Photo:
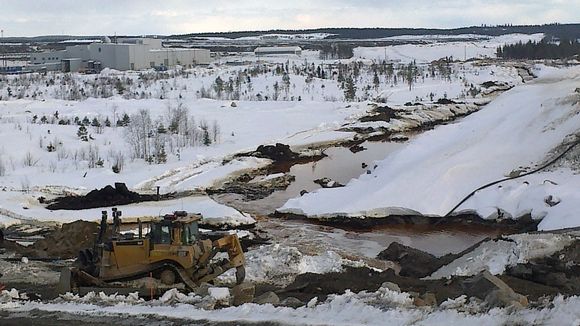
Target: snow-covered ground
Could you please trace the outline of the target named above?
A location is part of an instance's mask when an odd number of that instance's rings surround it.
[[[162,192],[201,190],[217,184],[232,175],[265,166],[269,161],[249,158],[231,160],[232,154],[255,149],[258,145],[280,142],[300,147],[318,143],[352,139],[354,133],[336,131],[367,113],[369,107],[366,102],[343,103],[344,95],[336,74],[336,61],[313,60],[327,73],[327,78],[309,78],[317,70],[301,58],[295,59],[284,57],[238,67],[216,64],[212,67],[170,71],[169,77],[152,72],[120,72],[107,69],[98,75],[60,74],[14,76],[0,77],[0,137],[5,140],[0,143],[0,182],[6,202],[0,203],[0,208],[11,212],[0,213],[0,223],[5,225],[16,222],[15,215],[44,219],[68,220],[61,215],[28,210],[35,198],[84,193],[117,182],[125,182],[129,188],[142,192],[152,192],[159,186]],[[468,101],[478,101],[467,95],[469,88],[491,80],[517,86],[521,81],[514,67],[495,65],[452,64],[449,79],[436,75],[418,78],[411,90],[405,83],[380,75],[378,86],[370,87],[373,76],[368,62],[363,64],[363,72],[356,82],[358,86],[357,99],[380,96],[394,105],[414,101],[433,101],[443,97]],[[215,135],[212,143],[207,147],[199,141],[191,146],[178,145],[184,136],[162,136],[172,138],[164,144],[168,160],[161,164],[148,164],[144,159],[133,157],[128,128],[115,126],[125,113],[133,118],[146,108],[154,129],[162,123],[167,129],[171,123],[170,112],[185,108],[190,123],[199,130],[204,123]],[[244,79],[238,89],[241,100],[224,100],[233,94],[216,94],[213,85],[218,77],[227,84],[231,79]],[[279,97],[275,100],[274,84],[283,85],[282,76],[274,71],[285,65],[290,77],[289,88],[278,88]],[[90,121],[87,127],[88,141],[82,141],[78,134],[79,128],[74,119]],[[432,119],[437,114],[414,112],[418,119]],[[123,167],[118,174],[112,170],[120,160]],[[200,98],[203,91],[215,99]],[[95,118],[102,127],[90,126]],[[353,65],[352,60],[344,60],[345,64]],[[255,69],[256,73],[248,73],[247,69]],[[103,126],[107,120],[111,127]],[[244,80],[251,75],[251,82]]]
[[[439,38],[434,38],[413,37],[409,39],[421,39],[430,43],[422,45],[409,44],[393,46],[368,48],[362,47],[355,49],[354,53],[356,58],[383,60],[391,60],[407,63],[414,60],[418,62],[429,62],[446,57],[452,57],[456,60],[476,59],[485,58],[495,58],[496,54],[497,48],[506,44],[513,44],[518,42],[539,41],[544,38],[544,34],[511,34],[491,38],[470,41],[454,42],[444,42]],[[465,38],[467,36],[457,36]],[[393,39],[398,39],[401,37],[397,37]]]
[[[551,151],[561,144],[567,136],[577,133],[580,122],[580,94],[575,91],[580,81],[580,67],[565,69],[543,68],[537,81],[507,91],[482,110],[471,115],[458,123],[438,127],[417,137],[407,146],[389,155],[372,173],[353,180],[344,188],[324,189],[287,202],[279,211],[308,215],[312,217],[344,216],[369,217],[386,216],[390,214],[407,214],[444,215],[456,204],[473,190],[487,183],[503,178],[521,167],[533,168],[548,158]],[[529,212],[536,219],[543,218],[539,229],[556,229],[580,225],[580,220],[577,213],[579,200],[577,191],[578,177],[574,171],[564,167],[555,171],[543,173],[501,184],[483,191],[461,206],[458,211],[476,211],[486,218],[496,217],[499,208],[505,217],[518,217]],[[551,195],[561,202],[552,207],[546,203],[544,195]]]

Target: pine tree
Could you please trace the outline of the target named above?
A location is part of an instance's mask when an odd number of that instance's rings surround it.
[[[107,116],[104,123],[106,127],[111,127],[111,123],[108,117]]]
[[[91,123],[91,126],[94,127],[101,127],[101,123],[99,121],[96,117],[94,117]]]
[[[357,89],[352,77],[348,76],[345,81],[345,87],[344,92],[345,100],[348,101],[352,101],[355,99],[356,95],[356,91]]]
[[[157,160],[157,164],[167,163],[167,155],[165,151],[164,146],[161,146],[161,147],[158,153],[157,154],[156,158]]]
[[[81,125],[78,130],[77,133],[77,135],[81,141],[83,141],[87,142],[88,140],[88,132],[85,126],[83,125]]]

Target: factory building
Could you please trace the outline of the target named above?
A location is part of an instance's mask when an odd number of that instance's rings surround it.
[[[296,46],[280,46],[276,47],[259,47],[254,50],[254,54],[257,56],[272,55],[301,55],[302,50],[300,47]]]
[[[210,63],[210,51],[203,49],[187,49],[163,48],[161,39],[143,38],[136,39],[119,39],[117,43],[112,43],[107,39],[102,43],[96,43],[67,46],[65,50],[31,54],[31,63],[33,67],[42,68],[49,70],[62,70],[68,72],[106,68],[121,70],[138,70],[161,67],[165,68],[180,65],[188,68],[197,65],[206,65]]]

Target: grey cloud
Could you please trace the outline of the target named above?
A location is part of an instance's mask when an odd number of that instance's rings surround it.
[[[34,1],[18,0],[0,0],[0,28],[5,30],[7,35],[73,34],[88,35],[113,34],[167,34],[197,32],[243,30],[260,30],[280,28],[345,27],[455,27],[467,25],[516,23],[574,22],[580,9],[580,0],[567,1],[561,0],[490,0],[445,0],[441,1],[421,0],[327,0],[311,1],[305,0],[283,1],[231,0],[188,1],[184,0],[38,0]]]

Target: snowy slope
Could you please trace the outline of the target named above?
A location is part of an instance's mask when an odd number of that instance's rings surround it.
[[[503,94],[482,110],[466,118],[459,123],[439,127],[418,137],[407,146],[379,163],[375,171],[350,182],[345,188],[324,189],[288,201],[279,211],[309,215],[313,217],[326,217],[336,215],[378,217],[394,214],[409,214],[444,215],[464,197],[479,186],[502,178],[520,167],[531,167],[545,160],[549,151],[561,143],[565,137],[579,131],[580,121],[579,94],[574,92],[580,82],[580,66],[565,70],[545,69],[537,81],[513,89]],[[545,227],[550,229],[580,225],[580,219],[577,214],[565,223],[558,223],[553,219],[563,220],[559,217],[558,206],[549,207],[543,202],[526,203],[527,195],[511,196],[507,209],[517,208],[510,213],[516,216],[526,208],[536,218],[544,218]],[[487,201],[480,206],[478,201],[470,201],[462,206],[461,210],[475,210],[487,217],[493,217],[489,206],[504,205],[505,201]],[[577,191],[563,191],[559,193],[563,202],[568,202],[570,214],[578,211]],[[568,172],[569,186],[575,186],[578,176]]]

